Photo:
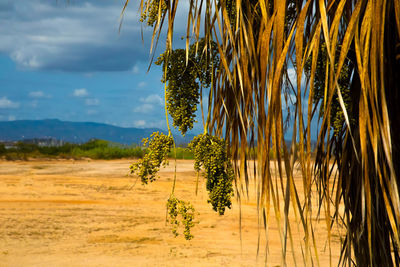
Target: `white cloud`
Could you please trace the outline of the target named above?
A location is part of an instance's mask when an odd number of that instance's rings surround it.
[[[141,113],[147,113],[151,112],[154,108],[154,105],[145,103],[145,104],[140,105],[133,109],[134,112]]]
[[[132,73],[135,74],[139,74],[140,72],[139,66],[138,65],[134,65],[132,68]]]
[[[140,128],[144,128],[142,127],[146,126],[146,121],[144,120],[136,120],[138,121],[134,121],[134,126]]]
[[[133,122],[134,127],[141,128],[163,128],[166,124],[167,123],[163,120],[153,121],[139,120],[137,120]]]
[[[288,70],[287,70],[289,78],[291,82],[296,89],[297,85],[297,75],[296,70],[292,67],[293,68],[288,68]],[[306,81],[306,77],[304,73],[303,72],[301,83],[301,87],[304,88],[305,86]]]
[[[89,95],[86,88],[83,88],[79,89],[75,89],[73,93],[73,96],[78,97],[84,97]]]
[[[44,95],[43,91],[33,91],[29,93],[29,96],[33,98],[40,98],[44,97]]]
[[[38,104],[38,102],[39,101],[35,100],[30,102],[30,106],[33,108],[37,108]]]
[[[98,106],[100,102],[97,98],[90,98],[85,100],[85,104],[88,106]]]
[[[145,45],[141,41],[141,26],[138,22],[138,2],[132,0],[125,12],[121,33],[118,34],[119,20],[123,4],[119,1],[78,1],[65,5],[53,1],[31,0],[19,0],[17,1],[8,1],[10,7],[1,11],[0,22],[0,35],[2,39],[0,43],[0,52],[8,55],[15,61],[18,67],[30,69],[47,69],[80,72],[113,71],[128,71],[132,69],[134,73],[141,69],[133,67],[137,61],[147,61],[151,38],[151,28],[144,28],[144,35]]]
[[[139,101],[143,103],[152,104],[157,104],[163,106],[164,102],[162,98],[157,94],[151,94],[144,98],[140,98]]]
[[[90,109],[88,110],[87,111],[87,115],[94,115],[98,114],[98,111],[96,110]]]
[[[19,108],[20,104],[21,103],[15,102],[14,102],[10,100],[6,97],[5,96],[1,98],[0,99],[0,108],[6,108],[4,109],[11,108]]]
[[[138,100],[143,104],[138,105],[132,110],[137,113],[148,113],[152,111],[157,107],[155,106],[162,107],[164,104],[163,100],[159,95],[155,94],[152,94]]]
[[[16,116],[12,115],[9,115],[8,118],[9,121],[15,121],[16,120]]]
[[[166,126],[166,121],[164,120],[161,120],[157,121],[149,122],[147,125],[147,127],[152,128],[161,128],[165,126]]]
[[[94,76],[94,73],[90,72],[86,72],[85,74],[84,72],[84,76],[90,78]]]
[[[31,91],[33,92],[29,92],[29,97],[34,98],[51,98],[51,95],[48,95],[46,94],[42,91]]]
[[[143,81],[138,83],[138,87],[141,88],[146,87],[147,83]]]

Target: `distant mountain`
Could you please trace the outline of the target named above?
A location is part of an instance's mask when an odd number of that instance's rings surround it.
[[[143,137],[149,137],[152,132],[156,131],[165,132],[159,129],[155,128],[138,129],[140,128],[124,128],[101,123],[87,122],[73,122],[61,121],[57,119],[47,119],[43,120],[27,120],[5,121],[0,121],[0,141],[14,141],[38,138],[51,138],[67,142],[78,143],[83,143],[93,138],[105,140],[125,144],[140,143]],[[177,137],[176,140],[177,144],[190,142],[191,136],[184,137]]]

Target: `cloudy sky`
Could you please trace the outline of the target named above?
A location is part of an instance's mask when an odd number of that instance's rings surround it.
[[[90,121],[106,123],[124,127],[153,127],[166,128],[163,99],[163,86],[160,81],[161,73],[159,66],[153,66],[147,74],[151,29],[142,27],[139,21],[137,1],[131,1],[123,20],[121,32],[119,34],[120,15],[125,0],[95,0],[91,1],[81,0],[0,0],[0,65],[0,120],[40,119],[53,118],[70,121]],[[142,30],[145,38],[142,42]]]
[[[163,85],[160,81],[162,74],[160,67],[154,65],[147,73],[152,29],[139,24],[138,1],[130,1],[124,17],[121,31],[119,33],[120,16],[125,0],[0,0],[0,121],[28,119],[57,119],[69,121],[91,121],[111,124],[116,126],[145,128],[156,127],[166,130],[163,94]],[[185,7],[180,7],[174,32],[177,37],[174,45],[179,46],[180,37],[186,35],[186,26]],[[196,134],[203,131],[199,122],[191,133]],[[164,46],[164,39],[160,37],[161,41],[156,55],[161,53]],[[287,138],[291,138],[290,129],[287,134]],[[312,128],[317,129],[314,122]]]

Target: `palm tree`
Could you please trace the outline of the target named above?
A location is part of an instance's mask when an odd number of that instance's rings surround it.
[[[286,244],[291,232],[288,221],[290,203],[299,215],[304,235],[304,265],[314,264],[318,256],[312,254],[314,244],[311,202],[311,191],[317,189],[321,206],[325,211],[328,238],[330,241],[332,224],[343,223],[346,231],[341,260],[342,265],[385,266],[400,265],[400,126],[400,81],[400,1],[394,0],[217,0],[190,0],[187,24],[186,54],[188,59],[191,40],[199,40],[201,36],[207,42],[201,53],[207,54],[213,42],[217,43],[220,65],[212,71],[206,131],[225,137],[229,144],[231,158],[235,161],[238,190],[248,183],[247,169],[248,146],[257,150],[257,166],[254,171],[259,180],[258,206],[267,226],[271,208],[280,213],[277,201],[278,189],[270,169],[270,150],[276,154],[279,180],[285,200],[283,218],[280,222],[283,265],[286,258]],[[166,52],[173,50],[173,43],[175,16],[181,2],[177,0],[141,0],[142,20],[153,27],[153,46],[157,45],[160,31],[166,30]],[[297,189],[293,179],[294,157],[297,146],[306,199],[300,200],[297,196]],[[320,121],[315,164],[311,158],[312,121],[315,113]],[[287,145],[284,138],[287,123],[291,124],[293,132],[291,145]],[[283,103],[283,97],[294,102],[288,116],[282,109],[290,105]],[[344,212],[338,209],[341,203],[345,206]],[[335,189],[329,189],[333,182]]]

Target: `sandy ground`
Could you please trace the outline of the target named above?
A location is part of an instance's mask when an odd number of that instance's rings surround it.
[[[166,210],[165,206],[172,187],[174,166],[173,162],[165,169],[161,170],[159,180],[144,187],[134,176],[128,175],[130,160],[99,161],[83,160],[79,161],[65,160],[63,161],[42,161],[14,162],[0,161],[0,266],[265,266],[281,266],[281,244],[276,220],[272,218],[268,228],[269,243],[268,241],[267,263],[265,264],[266,250],[265,233],[258,225],[254,185],[250,184],[249,200],[243,200],[240,208],[235,199],[232,210],[228,210],[224,216],[220,216],[212,210],[208,203],[204,179],[200,178],[198,196],[195,195],[196,175],[192,168],[193,161],[178,161],[176,195],[183,200],[190,200],[198,213],[196,219],[197,223],[193,230],[194,240],[186,241],[182,235],[175,238],[165,220]],[[329,266],[329,251],[323,217],[320,222],[314,220],[315,225],[319,226],[315,232],[316,245],[321,266]],[[298,266],[303,266],[301,235],[295,232],[300,227],[293,214],[290,216],[294,240],[293,248],[288,242],[288,266],[294,266],[292,254],[296,258]],[[336,265],[339,255],[339,230],[334,230],[332,237],[332,263]],[[260,236],[260,250],[257,258],[258,236]],[[240,209],[242,220],[239,232],[239,213]],[[297,176],[296,183],[301,183]]]

